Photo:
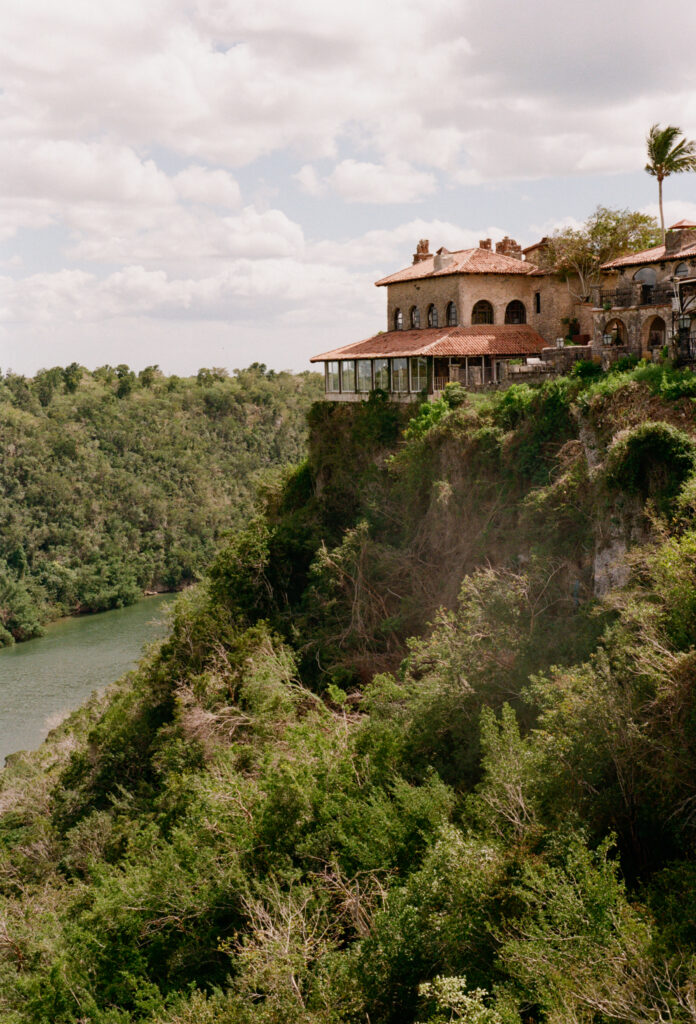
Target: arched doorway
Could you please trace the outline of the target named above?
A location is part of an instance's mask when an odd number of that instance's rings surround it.
[[[650,304],[656,283],[656,270],[651,267],[643,267],[634,274],[634,281],[639,282],[641,286],[641,297],[640,302],[644,305]]]
[[[656,350],[661,349],[665,346],[667,337],[667,330],[665,321],[662,317],[656,316],[648,320],[643,327],[642,340],[642,350],[644,355],[650,357],[651,353]]]

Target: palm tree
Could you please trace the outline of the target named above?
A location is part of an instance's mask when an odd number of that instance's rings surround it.
[[[680,128],[669,125],[662,130],[658,124],[653,124],[646,139],[648,160],[645,169],[649,174],[657,178],[658,184],[660,219],[663,245],[665,241],[665,231],[663,210],[662,189],[663,180],[672,174],[688,171],[696,171],[696,143],[684,138]]]

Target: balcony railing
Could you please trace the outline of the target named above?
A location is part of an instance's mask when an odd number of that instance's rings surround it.
[[[600,289],[598,295],[598,305],[607,308],[623,308],[632,306],[655,305],[670,305],[674,295],[673,287],[669,284],[648,285],[636,283],[625,287],[612,290]]]
[[[644,285],[641,288],[640,305],[670,305],[674,295],[674,291],[671,285],[665,285],[659,284],[654,286]]]
[[[623,288],[625,289],[607,290],[600,290],[599,297],[599,304],[604,307],[608,304],[611,308],[616,307],[625,307],[635,304],[634,294],[632,288]]]

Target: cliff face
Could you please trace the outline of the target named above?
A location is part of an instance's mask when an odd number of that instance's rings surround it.
[[[696,628],[696,460],[693,379],[656,367],[605,378],[558,380],[537,391],[519,387],[475,406],[455,388],[445,401],[407,412],[376,400],[359,407],[314,406],[307,462],[263,492],[257,512],[217,555],[202,586],[179,599],[168,640],[131,677],[63,723],[37,754],[16,757],[0,782],[0,1016],[16,1024],[34,1021],[173,1024],[398,1024],[462,1019],[497,1024],[534,1020],[693,1024],[696,740],[695,664]]]

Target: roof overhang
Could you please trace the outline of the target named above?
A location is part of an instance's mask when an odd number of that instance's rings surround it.
[[[339,359],[381,358],[418,356],[463,357],[488,355],[513,357],[538,354],[547,344],[540,334],[529,325],[507,325],[475,325],[464,327],[430,328],[383,332],[365,340],[347,345],[312,357],[311,362],[333,361]]]

